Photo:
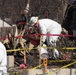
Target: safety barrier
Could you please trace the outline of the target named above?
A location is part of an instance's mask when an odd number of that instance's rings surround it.
[[[69,50],[76,50],[76,47],[67,47],[61,48],[53,47],[55,48],[51,47],[45,47],[47,48],[52,49],[56,48],[62,50],[66,50],[64,49]],[[23,49],[18,48],[20,49],[15,49],[7,50],[7,52],[12,52],[15,51],[13,52],[22,51],[26,50],[26,48],[23,48],[25,49],[21,48]],[[29,50],[31,48],[27,48]],[[34,48],[32,49],[36,49],[38,48]],[[43,47],[44,49],[44,46],[42,46]]]
[[[64,36],[69,37],[67,36],[74,37],[76,36],[76,35],[72,35],[64,34],[28,34],[27,37],[28,35],[35,36],[41,35],[44,36]],[[55,47],[56,48],[60,50],[76,50],[76,47],[69,47],[59,48]],[[7,52],[12,52],[15,51],[13,52],[21,51],[25,51],[26,49],[26,48],[22,49],[24,48],[20,49],[17,49],[7,50]],[[21,38],[23,36],[16,36],[13,38]],[[54,47],[49,47],[45,47],[49,49],[54,49]],[[29,48],[27,48],[27,50],[31,49]],[[4,39],[5,38],[0,38],[0,39]],[[36,49],[38,48],[34,48],[32,49]],[[11,38],[13,37],[8,37]],[[45,46],[40,46],[43,47]]]
[[[43,36],[58,36],[71,37],[76,37],[76,35],[63,34],[26,34],[28,37],[28,35],[35,36],[40,36],[38,35]],[[20,38],[24,36],[15,36],[13,37],[8,37],[11,38]],[[7,37],[2,37],[4,38],[0,38],[0,40],[3,40],[9,38]],[[25,31],[30,32],[28,30]],[[25,35],[24,37],[26,37]]]
[[[32,36],[36,36],[40,35],[45,36],[64,36],[69,37],[67,36],[74,37],[76,36],[76,35],[67,35],[59,34],[61,35],[55,34],[32,34]],[[63,48],[59,48],[57,49],[63,50],[67,49],[68,50],[75,50],[76,48],[76,47],[65,47]],[[14,52],[19,51],[25,51],[26,49],[25,48],[23,49],[19,49],[21,48],[17,49],[7,50],[7,52],[9,52],[16,51]],[[76,63],[76,62],[72,62],[74,63],[71,63],[60,68],[57,70],[60,70],[67,67],[72,65]],[[43,65],[44,64],[41,64],[33,68],[31,69],[34,70],[39,67]],[[13,38],[21,38],[23,36],[16,36]],[[59,61],[54,60],[52,61],[51,59],[51,62],[58,62],[60,61],[58,60]],[[55,47],[45,47],[48,48],[53,49]],[[63,62],[67,60],[63,60],[61,61],[60,59],[61,62]],[[31,48],[27,48],[27,51],[29,49]],[[0,39],[4,39],[5,38],[0,38]],[[48,72],[48,74],[50,73],[52,72]],[[37,48],[32,48],[35,49]],[[11,36],[10,38],[12,38]],[[43,47],[42,45],[41,47]]]
[[[68,35],[68,34],[26,34],[28,36],[28,35],[31,35],[31,36],[38,36],[38,35],[42,35],[42,36],[65,36],[65,37],[76,37],[76,35]],[[67,49],[67,50],[75,50],[76,49],[76,47],[64,47],[64,48],[58,48],[58,49],[62,49],[62,50]],[[10,52],[10,51],[19,51],[24,49],[14,49],[14,50],[7,50],[7,52]],[[23,36],[14,36],[14,37],[9,37],[9,38],[20,38],[23,37]],[[4,40],[4,39],[7,39],[8,37],[0,38],[0,40]],[[53,49],[53,47],[46,47],[51,49]],[[27,49],[30,49],[30,48],[27,48]],[[36,48],[34,48],[35,50]],[[25,37],[25,36],[24,36]],[[25,50],[25,49],[24,50]]]

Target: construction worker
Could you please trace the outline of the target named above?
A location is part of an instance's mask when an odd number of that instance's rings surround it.
[[[0,75],[7,75],[7,55],[5,46],[0,42]]]
[[[40,29],[41,34],[47,34],[45,35],[43,35],[42,38],[41,45],[43,45],[45,43],[47,35],[48,34],[61,34],[62,28],[60,24],[53,20],[49,19],[39,19],[38,21],[38,17],[31,17],[30,20],[31,25],[36,27]],[[48,46],[56,46],[56,42],[59,36],[51,36],[49,35],[48,41],[47,45],[48,43]],[[57,49],[56,48],[52,51],[54,51],[53,54],[54,54],[54,58],[55,58],[59,57],[59,53]]]

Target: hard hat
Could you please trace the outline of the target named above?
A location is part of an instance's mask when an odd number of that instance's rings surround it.
[[[38,17],[31,17],[30,22],[33,26],[38,20]]]

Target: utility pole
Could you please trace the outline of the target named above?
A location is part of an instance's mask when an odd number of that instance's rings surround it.
[[[24,11],[23,11],[26,17],[26,24],[25,29],[29,30],[28,29],[28,21],[29,9],[30,0],[28,0],[27,3],[27,4]],[[26,51],[24,49],[24,62],[26,65]],[[27,33],[28,35],[28,32]]]

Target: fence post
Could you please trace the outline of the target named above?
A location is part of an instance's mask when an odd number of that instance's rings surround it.
[[[39,59],[39,66],[41,63],[41,57],[40,59],[41,55],[41,48],[42,36],[40,36],[40,48]]]

